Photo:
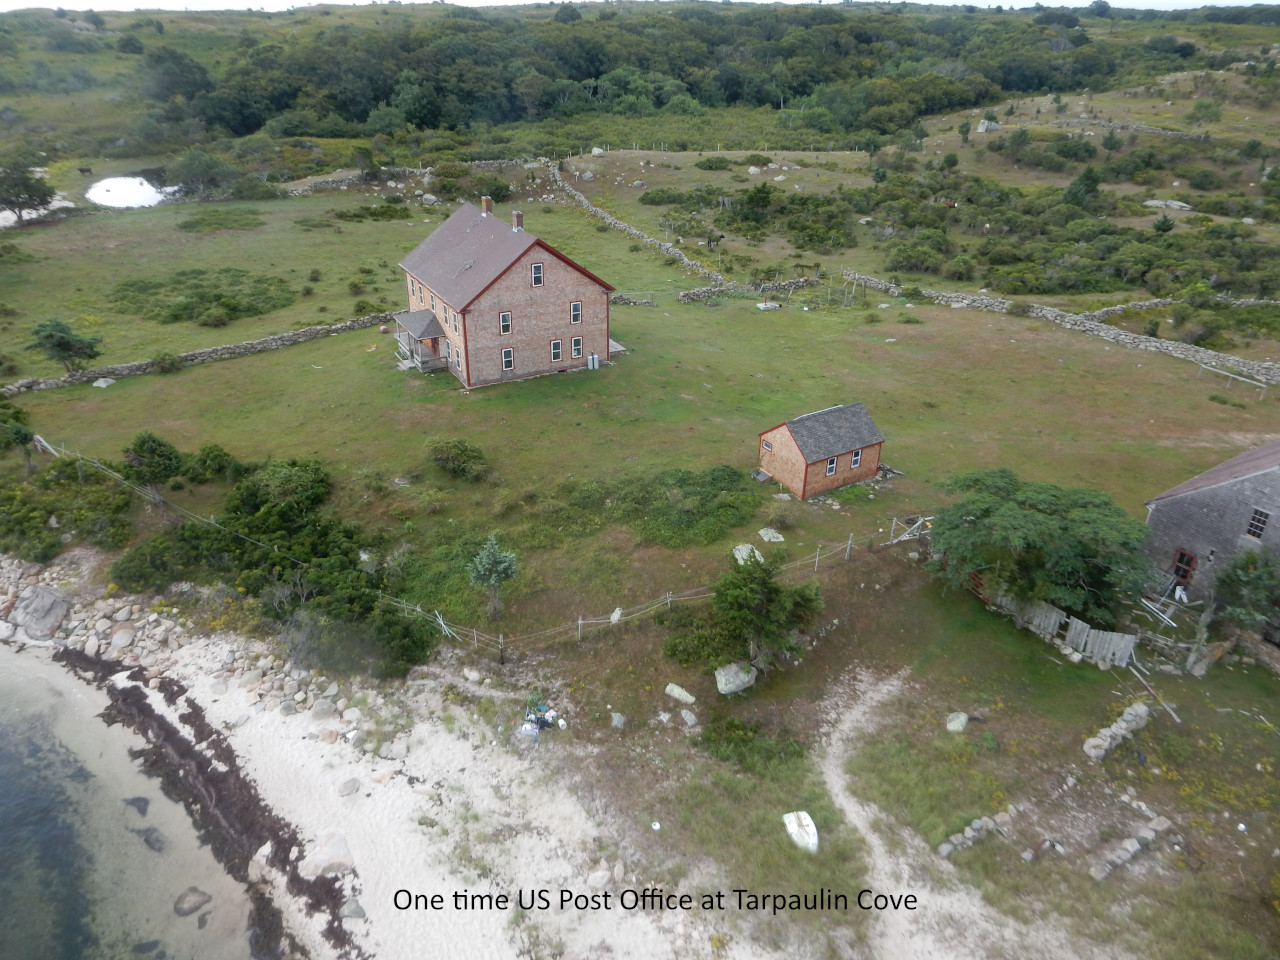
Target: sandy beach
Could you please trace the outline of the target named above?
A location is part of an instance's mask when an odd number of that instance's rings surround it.
[[[447,648],[405,680],[382,685],[324,677],[283,660],[277,645],[227,634],[200,635],[162,600],[102,596],[87,554],[73,554],[49,568],[0,559],[0,639],[25,652],[4,656],[52,658],[80,678],[63,683],[96,685],[110,703],[103,714],[151,743],[142,762],[166,794],[178,798],[234,884],[249,893],[252,956],[399,960],[428,952],[462,960],[633,958],[637,960],[762,960],[815,956],[818,943],[781,943],[784,921],[761,912],[698,902],[705,891],[731,888],[716,866],[687,857],[677,883],[662,880],[671,864],[644,809],[606,810],[591,787],[591,748],[547,729],[536,739],[514,731],[524,714],[526,694]],[[821,946],[825,956],[887,960],[978,960],[1032,950],[1047,958],[1125,958],[1123,950],[1078,940],[1050,917],[1027,926],[991,908],[918,838],[849,792],[843,769],[859,737],[873,735],[878,708],[909,690],[908,677],[855,673],[833,681],[818,760],[831,797],[867,843],[867,886],[913,892],[920,910],[873,913],[860,936],[836,926]],[[49,606],[44,626],[19,624]]]

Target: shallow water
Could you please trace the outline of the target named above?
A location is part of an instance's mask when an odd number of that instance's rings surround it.
[[[107,696],[74,678],[40,652],[17,653],[0,644],[0,900],[7,918],[0,926],[0,956],[6,960],[96,960],[137,955],[168,960],[243,960],[250,955],[248,940],[249,903],[244,886],[226,875],[197,837],[182,807],[164,797],[153,780],[142,773],[128,750],[142,746],[141,738],[119,727],[108,728],[96,715],[107,705]],[[184,919],[173,912],[175,898],[192,885],[213,896],[206,906]],[[134,946],[159,942],[144,954],[134,954]]]
[[[176,187],[157,188],[141,177],[113,177],[97,181],[85,191],[85,198],[98,205],[119,208],[149,207],[158,204],[176,191]]]

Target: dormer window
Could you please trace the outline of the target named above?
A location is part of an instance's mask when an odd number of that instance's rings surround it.
[[[533,263],[531,266],[531,282],[533,287],[541,287],[543,284],[543,269],[544,265],[541,263]]]

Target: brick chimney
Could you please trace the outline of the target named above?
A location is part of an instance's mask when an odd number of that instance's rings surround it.
[[[482,216],[491,216],[493,213],[493,202],[491,197],[483,196],[481,199]]]
[[[523,232],[523,213],[520,211],[516,211],[512,213],[513,232]]]

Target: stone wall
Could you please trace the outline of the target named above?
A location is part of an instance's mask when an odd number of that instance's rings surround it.
[[[1069,119],[1056,121],[1055,125],[1068,126],[1097,126],[1107,129],[1163,136],[1169,138],[1201,143],[1206,143],[1211,139],[1207,133],[1192,133],[1134,123],[1126,123],[1088,119]]]
[[[201,349],[177,355],[184,367],[241,357],[303,343],[322,337],[380,325],[392,326],[395,320],[391,314],[378,313],[332,325],[310,327],[253,341]],[[0,388],[0,394],[9,397],[36,390],[52,389],[91,382],[103,377],[114,379],[158,372],[155,359],[139,361],[72,372],[58,379],[26,378]]]

